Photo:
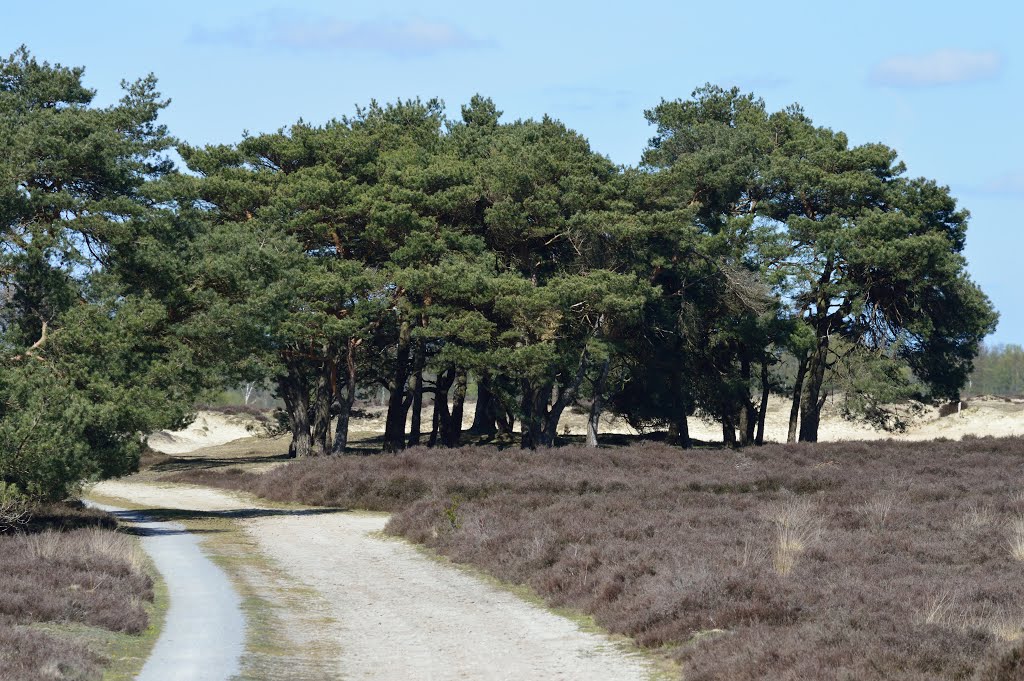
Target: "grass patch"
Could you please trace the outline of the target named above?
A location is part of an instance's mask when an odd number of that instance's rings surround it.
[[[586,614],[599,626],[679,662],[687,679],[836,678],[881,679],[1020,679],[1024,625],[1024,566],[1013,546],[1024,543],[1018,520],[1024,513],[1024,439],[973,438],[957,442],[855,442],[687,452],[652,443],[596,451],[573,447],[534,452],[480,448],[433,451],[418,447],[399,456],[331,457],[294,462],[258,475],[241,470],[178,475],[178,479],[248,491],[277,501],[394,512],[387,530],[510,584],[524,585],[550,606]]]

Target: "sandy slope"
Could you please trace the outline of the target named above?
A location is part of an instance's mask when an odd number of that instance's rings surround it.
[[[294,579],[317,592],[319,607],[328,610],[316,635],[338,643],[337,673],[341,678],[366,680],[447,679],[578,679],[620,681],[648,678],[648,668],[640,658],[623,653],[603,636],[583,631],[575,624],[452,567],[430,559],[405,542],[376,535],[388,520],[385,515],[352,513],[308,514],[299,512],[250,517],[238,520],[257,545]],[[95,494],[126,499],[138,505],[206,511],[252,510],[258,506],[229,493],[201,488],[113,480],[96,486]]]
[[[149,436],[148,445],[154,450],[167,454],[177,454],[190,452],[200,448],[218,445],[254,435],[260,430],[255,420],[251,417],[243,415],[235,416],[208,411],[201,411],[189,426],[180,431],[158,431]]]

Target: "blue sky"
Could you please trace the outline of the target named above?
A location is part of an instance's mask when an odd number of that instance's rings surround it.
[[[552,115],[588,137],[595,148],[619,163],[635,164],[651,134],[642,113],[662,99],[684,98],[703,82],[738,86],[762,96],[773,109],[798,101],[817,123],[846,131],[853,143],[881,141],[897,149],[911,172],[946,183],[973,214],[967,248],[970,272],[992,299],[1003,317],[991,342],[1024,343],[1024,262],[1024,137],[1019,126],[1024,108],[1024,5],[1009,1],[939,2],[683,2],[635,0],[627,3],[563,2],[468,3],[280,1],[143,3],[118,1],[85,3],[57,0],[42,4],[18,3],[5,6],[0,31],[0,53],[7,54],[24,42],[41,60],[86,66],[86,80],[104,103],[119,97],[117,82],[154,72],[173,103],[163,118],[174,134],[193,143],[237,141],[243,131],[271,131],[301,118],[320,123],[375,99],[441,96],[453,113],[477,91],[493,98],[508,118]]]

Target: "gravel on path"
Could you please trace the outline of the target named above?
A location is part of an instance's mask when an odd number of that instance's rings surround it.
[[[294,580],[317,593],[318,608],[326,609],[321,626],[313,634],[331,641],[338,652],[335,667],[338,678],[362,681],[535,680],[640,681],[653,675],[649,663],[639,655],[628,653],[606,636],[582,630],[578,624],[459,569],[429,557],[405,541],[381,536],[387,515],[316,510],[254,512],[262,507],[234,494],[206,488],[113,481],[97,485],[99,495],[131,499],[135,504],[200,511],[241,511],[236,519],[267,557]]]

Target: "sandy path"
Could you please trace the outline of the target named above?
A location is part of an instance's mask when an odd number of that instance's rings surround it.
[[[143,514],[93,502],[91,505],[113,513],[142,533],[141,545],[166,581],[169,597],[169,605],[163,629],[149,657],[135,681],[226,681],[238,672],[243,651],[245,625],[239,598],[226,574],[201,551],[197,537],[187,532],[183,525],[174,522],[152,521]]]
[[[317,635],[330,638],[341,646],[336,671],[342,679],[385,681],[478,679],[630,681],[648,678],[649,668],[640,658],[623,653],[603,636],[582,631],[576,624],[458,570],[428,558],[405,542],[375,536],[387,522],[384,515],[340,512],[331,514],[276,514],[239,520],[260,548],[297,581],[317,592],[330,617]],[[251,510],[259,506],[225,492],[200,488],[115,481],[98,484],[96,494],[127,499],[139,505],[207,511]]]

